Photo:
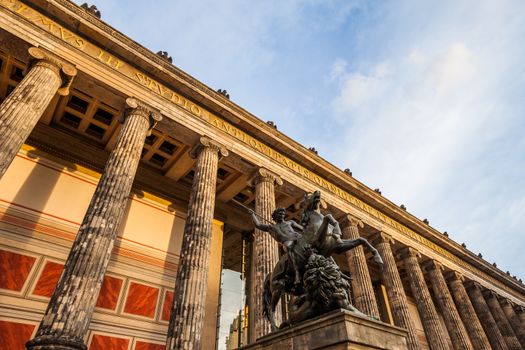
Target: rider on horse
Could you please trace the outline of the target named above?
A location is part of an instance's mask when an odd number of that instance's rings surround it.
[[[252,220],[256,228],[265,232],[269,232],[272,237],[281,244],[283,248],[288,255],[289,261],[290,261],[295,275],[294,284],[298,286],[301,282],[301,276],[298,269],[296,255],[294,250],[297,240],[301,238],[301,233],[295,231],[295,229],[301,232],[303,231],[303,227],[292,220],[284,220],[285,218],[286,212],[284,208],[277,208],[272,214],[272,219],[277,223],[273,225],[264,224],[259,221],[253,210],[249,210],[252,216]]]

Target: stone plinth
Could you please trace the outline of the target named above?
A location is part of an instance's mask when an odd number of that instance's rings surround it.
[[[255,343],[240,348],[244,350],[292,350],[315,349],[345,350],[378,349],[401,350],[408,349],[407,342],[407,334],[406,330],[364,317],[345,310],[338,310],[328,314],[303,322],[292,327],[269,334],[258,339]]]

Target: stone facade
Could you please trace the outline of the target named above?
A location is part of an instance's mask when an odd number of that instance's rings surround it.
[[[300,218],[299,199],[309,192],[321,189],[327,210],[342,223],[344,239],[366,238],[374,243],[385,263],[382,269],[367,261],[368,252],[359,247],[336,261],[353,275],[352,292],[356,306],[367,314],[406,330],[406,348],[448,349],[448,338],[456,349],[520,349],[525,347],[525,286],[518,279],[506,274],[391,202],[288,137],[166,61],[126,37],[69,0],[46,1],[0,1],[0,33],[2,69],[0,73],[0,242],[0,333],[7,348],[22,348],[29,339],[28,349],[137,348],[167,345],[168,349],[213,349],[220,308],[221,267],[238,271],[243,268],[231,262],[244,253],[239,242],[254,231],[245,207],[269,221],[276,206],[285,206],[294,220]],[[273,342],[269,324],[262,315],[262,284],[279,257],[279,248],[269,234],[255,230],[250,265],[247,302],[239,307],[252,341]],[[337,325],[323,317],[316,327],[332,325],[345,342],[362,337],[374,342],[404,332],[371,320],[340,313]],[[307,342],[326,341],[327,328],[316,334],[315,323],[279,333],[298,347],[306,344],[295,332],[306,328],[317,337]]]

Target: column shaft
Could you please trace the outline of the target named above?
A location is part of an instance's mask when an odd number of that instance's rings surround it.
[[[267,275],[272,271],[279,259],[279,254],[278,243],[267,233],[256,229],[254,232],[254,237],[252,253],[252,267],[250,305],[253,310],[254,319],[249,323],[252,325],[251,334],[252,341],[271,332],[271,325],[263,314],[263,296],[264,282]],[[272,220],[272,213],[275,209],[275,185],[282,185],[282,180],[276,175],[263,168],[260,168],[253,180],[255,185],[255,212],[261,217],[271,222]],[[278,307],[275,314],[276,323],[279,323],[281,318],[280,308]]]
[[[408,306],[408,302],[392,251],[391,246],[393,242],[392,238],[387,234],[380,232],[372,237],[372,241],[374,245],[379,252],[384,262],[382,274],[382,279],[386,289],[395,325],[404,328],[408,331],[407,341],[409,350],[418,350],[420,347],[415,326],[410,314]]]
[[[215,203],[216,187],[219,153],[224,156],[228,155],[227,149],[206,137],[202,137],[199,144],[192,151],[192,156],[197,158],[192,188],[185,225],[170,320],[167,339],[167,350],[181,349],[190,350],[201,350],[201,336],[205,312],[212,227]]]
[[[470,337],[473,346],[475,350],[488,350],[492,349],[488,339],[485,333],[464,287],[462,281],[462,277],[456,273],[449,273],[449,279],[450,287],[456,306]]]
[[[515,311],[518,317],[523,328],[525,328],[525,307],[520,305],[519,305],[515,307]]]
[[[479,284],[476,282],[470,281],[465,284],[467,293],[469,296],[473,306],[483,327],[491,345],[494,350],[504,350],[508,349],[507,345],[482,295]]]
[[[32,59],[29,65],[28,73],[0,106],[0,150],[0,179],[4,175],[12,161],[46,109],[50,102],[65,80],[69,79],[64,73],[65,72],[71,77],[76,75],[76,69],[71,65],[60,60],[55,56],[40,48],[32,47],[28,50]],[[61,92],[66,93],[68,89],[62,89]]]
[[[509,349],[512,350],[521,350],[522,348],[512,328],[507,319],[505,314],[501,308],[499,303],[497,293],[487,290],[482,293],[483,294],[491,312]]]
[[[515,312],[512,304],[508,299],[504,299],[499,301],[502,309],[514,332],[518,338],[522,347],[525,347],[525,328],[521,324],[519,317],[518,317]]]
[[[127,99],[128,105],[133,108],[128,112],[114,148],[111,153],[65,264],[64,269],[38,330],[35,338],[27,344],[28,349],[85,349],[83,338],[87,332],[104,275],[108,265],[119,225],[122,218],[138,165],[146,135],[151,126],[151,111],[139,104],[133,99]]]
[[[433,260],[431,260],[428,267],[429,274],[433,291],[442,314],[453,345],[456,350],[473,349],[473,348],[464,325],[455,306],[442,273],[443,268],[441,264]]]
[[[412,248],[408,247],[403,249],[402,253],[404,260],[412,293],[416,301],[418,311],[420,315],[424,328],[425,334],[432,350],[442,349],[447,350],[448,346],[445,340],[445,333],[440,324],[437,312],[434,305],[423,275],[418,261],[419,253]]]
[[[365,255],[362,245],[345,253],[348,265],[352,278],[353,303],[359,310],[372,317],[379,319],[379,311]],[[342,236],[346,239],[355,239],[360,238],[358,226],[363,227],[363,223],[358,219],[347,214],[345,225],[342,230]]]

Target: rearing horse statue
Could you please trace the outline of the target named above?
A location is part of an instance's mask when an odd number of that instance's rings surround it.
[[[383,261],[377,250],[364,238],[350,239],[341,239],[341,230],[339,224],[331,214],[323,215],[320,210],[321,194],[318,190],[306,195],[302,203],[301,225],[303,230],[302,234],[297,240],[294,249],[296,268],[300,275],[304,276],[309,258],[313,252],[332,261],[334,268],[338,270],[337,266],[330,257],[334,253],[338,254],[345,252],[361,245],[365,245],[372,253],[374,262],[381,265]],[[274,318],[275,308],[283,293],[288,293],[296,297],[296,303],[304,302],[307,292],[303,285],[298,285],[293,283],[295,272],[288,258],[289,254],[284,254],[280,259],[271,273],[266,276],[264,288],[264,313],[272,325],[272,330],[276,330],[277,326]],[[303,314],[292,316],[296,322],[311,317],[311,312]],[[348,310],[357,311],[353,306],[347,305]],[[344,274],[340,273],[343,278],[348,279]],[[290,320],[283,324],[291,324]]]

